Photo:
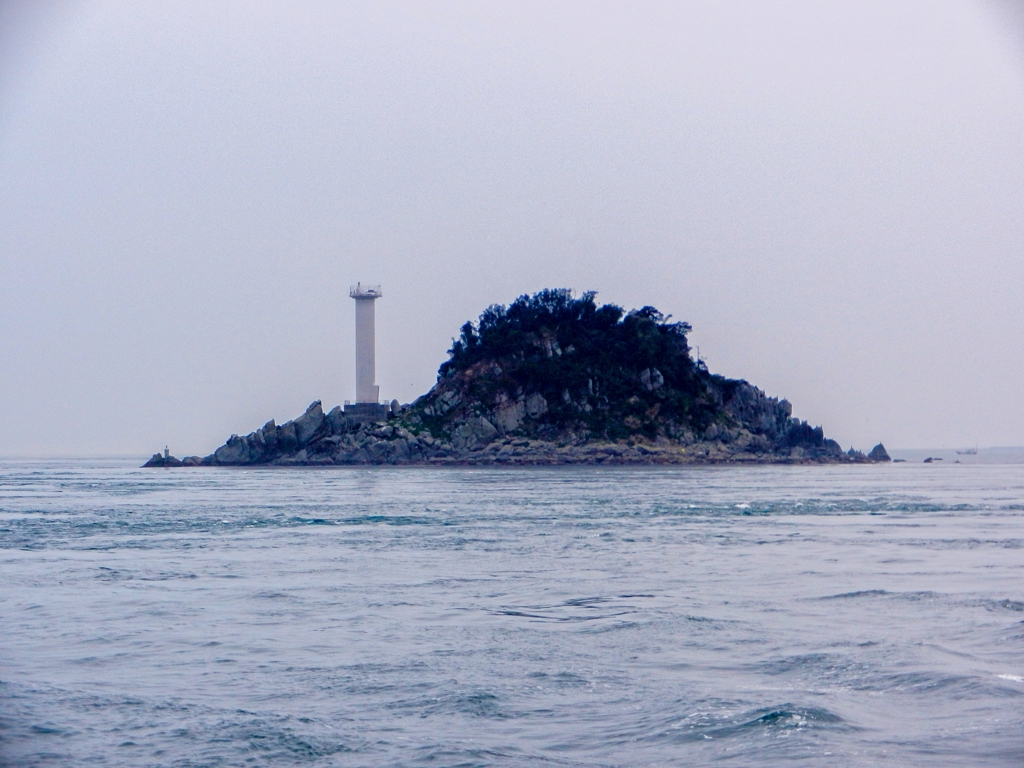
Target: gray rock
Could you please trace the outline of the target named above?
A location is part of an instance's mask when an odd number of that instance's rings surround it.
[[[320,400],[316,400],[310,405],[302,416],[294,420],[296,440],[299,447],[304,447],[316,431],[320,428],[324,421],[324,413],[322,409]]]
[[[373,461],[377,463],[382,463],[386,461],[390,452],[390,447],[386,441],[376,441],[368,445],[365,449]]]
[[[288,422],[277,429],[277,446],[279,451],[283,453],[289,453],[295,451],[298,446],[298,442],[295,422]]]
[[[879,462],[886,462],[891,461],[891,458],[887,452],[883,444],[879,443],[870,451],[867,458],[872,461]]]
[[[546,399],[540,393],[533,393],[525,399],[525,407],[526,415],[532,418],[537,418],[547,413],[549,409]]]
[[[390,463],[409,463],[411,456],[411,452],[409,448],[408,443],[403,440],[396,440],[391,443],[389,447],[389,459]]]
[[[347,425],[343,410],[340,406],[336,406],[325,416],[325,421],[331,434],[336,435],[343,434],[347,429]]]
[[[646,368],[640,372],[639,376],[641,384],[647,391],[652,392],[664,386],[664,378],[662,373],[656,368]]]
[[[459,404],[462,400],[455,391],[450,390],[443,393],[435,402],[433,410],[437,415],[443,415]]]
[[[745,447],[745,450],[751,453],[770,453],[774,446],[766,435],[752,435],[749,441]]]
[[[221,465],[232,465],[248,463],[249,459],[249,451],[247,442],[242,438],[237,435],[232,435],[228,440],[226,444],[217,449],[213,455],[213,463]]]
[[[499,433],[492,423],[482,416],[468,419],[457,427],[452,436],[452,446],[457,450],[466,450],[485,445],[493,440]]]
[[[789,421],[792,409],[788,401],[768,397],[759,389],[742,380],[725,404],[725,410],[733,419],[754,434],[763,434],[777,440],[783,437],[789,426],[799,426],[800,422],[790,425]]]
[[[270,419],[257,433],[261,439],[266,450],[273,450],[276,446],[278,437],[277,432],[277,427],[274,419]]]
[[[526,404],[522,401],[506,401],[495,409],[493,413],[494,423],[500,430],[507,433],[516,430],[522,423],[523,419],[526,414]]]

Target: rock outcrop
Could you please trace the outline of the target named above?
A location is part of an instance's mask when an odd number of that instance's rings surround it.
[[[163,467],[167,467],[198,466],[202,465],[202,459],[198,456],[187,456],[180,460],[172,456],[165,452],[164,454],[156,453],[143,466],[144,468]]]
[[[747,382],[715,375],[689,356],[686,323],[671,323],[651,306],[628,313],[612,305],[597,306],[590,292],[577,300],[567,291],[548,291],[521,298],[508,307],[491,306],[476,323],[465,324],[431,390],[410,405],[382,409],[382,421],[359,423],[336,407],[326,414],[317,400],[299,418],[278,426],[273,420],[246,436],[235,435],[200,463],[215,466],[270,465],[431,464],[628,464],[865,462],[889,460],[881,444],[868,456],[852,449],[847,454],[819,428],[793,417],[790,402],[771,397]]]
[[[145,468],[180,467],[184,465],[183,461],[167,454],[156,453],[142,466]]]
[[[878,462],[888,462],[892,461],[883,444],[879,442],[867,455],[868,460]]]

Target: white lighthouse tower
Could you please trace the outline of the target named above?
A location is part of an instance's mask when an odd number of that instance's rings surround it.
[[[375,381],[375,301],[383,296],[379,285],[364,285],[358,283],[350,288],[350,297],[355,300],[355,319],[356,402],[345,406],[345,416],[361,421],[380,420],[386,418],[387,406],[379,404],[379,388]]]

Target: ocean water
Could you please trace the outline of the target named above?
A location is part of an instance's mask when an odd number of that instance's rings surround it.
[[[1024,764],[1024,466],[910,464],[842,467],[566,468],[510,469],[349,468],[318,470],[137,469],[132,461],[7,461],[0,464],[0,763],[6,766],[771,766],[1018,766]]]

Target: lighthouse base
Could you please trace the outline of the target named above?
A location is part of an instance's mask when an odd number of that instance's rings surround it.
[[[389,410],[388,405],[377,403],[355,403],[344,405],[344,415],[348,423],[352,424],[382,422],[386,421]]]

